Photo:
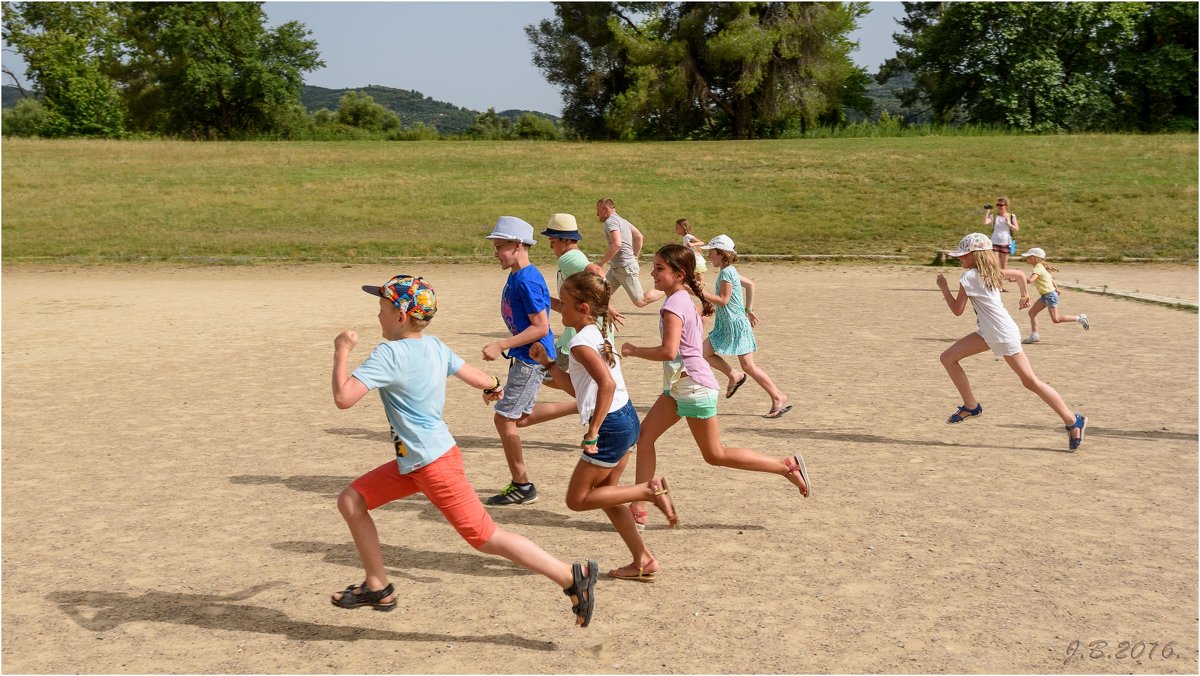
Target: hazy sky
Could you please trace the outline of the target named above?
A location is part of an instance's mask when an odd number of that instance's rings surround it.
[[[310,29],[326,66],[305,76],[307,84],[335,89],[376,85],[419,91],[434,99],[475,110],[528,109],[557,115],[561,113],[560,95],[531,63],[532,48],[522,28],[554,16],[550,2],[267,2],[263,5],[272,27],[295,19]],[[901,2],[872,2],[872,13],[860,21],[862,27],[851,36],[861,44],[853,59],[872,73],[896,50],[890,34],[898,30],[894,19],[904,16]],[[24,63],[6,48],[2,55],[4,65],[24,77]],[[6,76],[3,84],[13,84]]]

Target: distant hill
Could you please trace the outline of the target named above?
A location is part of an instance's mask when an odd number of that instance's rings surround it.
[[[867,95],[874,103],[870,120],[876,120],[882,112],[886,111],[893,118],[901,118],[911,124],[919,124],[928,123],[931,117],[927,110],[915,110],[902,106],[896,91],[901,89],[912,88],[913,80],[909,74],[902,74],[891,78],[883,84],[877,84],[872,74],[871,81],[867,88]],[[855,111],[848,111],[848,117],[853,121],[862,121],[865,117]]]
[[[463,133],[481,112],[457,106],[430,98],[414,90],[407,90],[375,85],[353,88],[334,89],[305,85],[301,98],[302,102],[310,113],[323,108],[336,111],[341,97],[352,90],[371,96],[375,102],[396,113],[404,127],[419,122],[431,125],[444,134]],[[557,122],[557,117],[536,111],[506,110],[496,114],[514,120],[526,112]]]
[[[23,97],[20,89],[13,85],[3,85],[2,98],[2,107],[5,109],[11,109],[15,107],[17,102]],[[32,94],[27,92],[28,96]]]
[[[393,111],[400,117],[403,126],[408,126],[417,122],[428,124],[447,134],[463,133],[482,111],[476,111],[433,99],[416,91],[373,85],[355,88],[331,89],[305,85],[300,101],[310,113],[323,108],[336,111],[340,98],[348,92],[357,91],[370,95],[376,102]],[[2,108],[13,109],[22,96],[20,90],[12,85],[2,85]],[[535,111],[515,110],[506,110],[496,113],[500,116],[515,120],[526,112],[557,122],[558,118],[552,115]]]

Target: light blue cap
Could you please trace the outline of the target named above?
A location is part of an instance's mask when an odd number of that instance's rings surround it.
[[[518,241],[531,246],[535,244],[533,227],[522,219],[510,216],[501,216],[496,223],[492,231],[486,238],[491,239],[501,239],[511,241]]]

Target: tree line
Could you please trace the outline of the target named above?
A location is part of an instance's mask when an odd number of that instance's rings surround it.
[[[871,76],[851,61],[852,33],[869,10],[866,2],[555,2],[554,18],[526,27],[534,65],[562,92],[563,126],[530,114],[513,121],[490,110],[478,116],[464,135],[470,138],[688,139],[789,137],[868,124],[895,129],[916,118],[936,124],[1032,132],[1196,130],[1197,4],[1189,2],[905,2],[895,56],[884,63],[875,80],[912,82],[896,94],[911,114],[872,119]],[[4,132],[56,137],[162,135],[190,138],[439,138],[430,125],[402,125],[396,115],[366,95],[343,96],[337,109],[308,113],[300,101],[304,75],[324,65],[310,31],[298,21],[268,29],[261,2],[4,2],[3,39],[25,59],[36,95],[5,116]]]

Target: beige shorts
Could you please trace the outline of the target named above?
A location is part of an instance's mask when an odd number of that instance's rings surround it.
[[[620,286],[625,290],[631,300],[640,301],[644,295],[639,276],[640,268],[636,261],[626,266],[619,267],[611,264],[606,276],[606,281],[610,287]]]

